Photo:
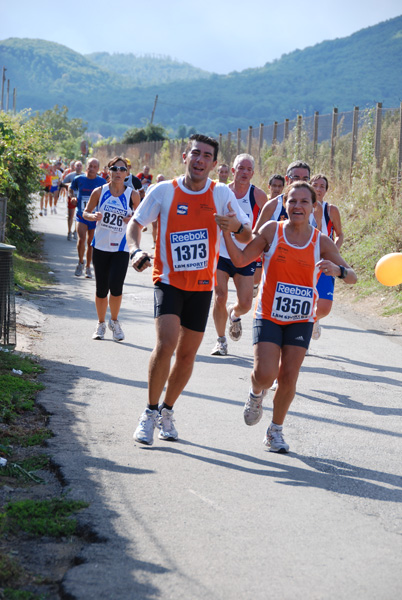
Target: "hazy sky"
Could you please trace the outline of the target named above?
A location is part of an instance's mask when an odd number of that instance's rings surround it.
[[[19,0],[15,2],[3,0],[0,12],[0,40],[12,37],[42,39],[57,42],[83,54],[97,51],[165,55],[218,74],[260,66],[296,49],[301,49],[323,41],[347,36],[359,30],[402,14],[402,0],[367,0],[363,2],[314,0],[274,2],[265,0],[227,0],[190,2],[182,0],[150,0],[144,3],[115,0],[103,0],[56,4],[54,0],[48,1]]]

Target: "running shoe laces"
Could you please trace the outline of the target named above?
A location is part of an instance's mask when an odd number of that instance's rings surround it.
[[[227,355],[228,351],[228,348],[225,335],[222,337],[218,337],[216,344],[211,353],[211,355],[223,355],[221,356]]]
[[[160,430],[158,437],[163,440],[169,440],[173,441],[178,439],[178,433],[174,425],[174,420],[173,415],[174,411],[163,408],[158,418],[158,426]]]
[[[262,394],[259,396],[254,396],[250,390],[248,398],[244,406],[243,415],[245,423],[250,426],[255,425],[260,421],[263,415],[263,410],[262,406],[263,398],[266,394]]]
[[[151,410],[147,408],[142,414],[139,419],[139,423],[132,437],[137,441],[144,444],[150,445],[154,444],[153,443],[154,430],[157,425],[158,417],[158,411],[154,410]]]
[[[113,332],[113,337],[114,341],[120,341],[124,340],[124,334],[121,328],[120,324],[118,320],[114,320],[114,321],[110,319],[108,325],[109,329]]]
[[[271,424],[268,428],[263,442],[271,451],[281,453],[287,453],[289,450],[289,445],[285,442],[283,434],[282,427],[279,428],[274,426]]]

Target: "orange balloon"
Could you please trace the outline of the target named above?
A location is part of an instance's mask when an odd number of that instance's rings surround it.
[[[402,253],[391,253],[382,257],[377,263],[375,269],[375,276],[380,283],[386,286],[394,286],[402,283]]]

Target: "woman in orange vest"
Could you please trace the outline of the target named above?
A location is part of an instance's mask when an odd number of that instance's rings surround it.
[[[255,306],[253,332],[254,354],[254,364],[249,395],[244,408],[244,419],[247,425],[256,425],[262,419],[262,402],[266,391],[278,378],[278,386],[273,399],[273,417],[265,435],[264,444],[272,451],[285,453],[290,450],[283,437],[282,427],[287,413],[295,395],[298,376],[312,333],[318,296],[316,288],[318,277],[322,273],[342,279],[345,283],[354,284],[357,280],[356,274],[341,256],[337,247],[331,239],[321,233],[308,222],[317,198],[314,189],[307,182],[299,181],[289,186],[284,196],[288,219],[282,222],[270,221],[265,224],[253,240],[241,251],[233,242],[227,232],[223,232],[230,258],[238,268],[248,264],[263,253],[262,281]]]

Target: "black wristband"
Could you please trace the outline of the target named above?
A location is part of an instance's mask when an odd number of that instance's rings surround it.
[[[135,255],[136,253],[141,252],[143,251],[139,248],[131,252],[129,256],[130,256],[130,260],[132,260],[132,259]]]
[[[235,232],[233,233],[236,235],[241,233],[244,229],[244,227],[242,223],[241,222],[239,229]]]
[[[338,265],[340,269],[341,272],[338,278],[343,279],[345,279],[347,275],[347,269],[341,265]]]

